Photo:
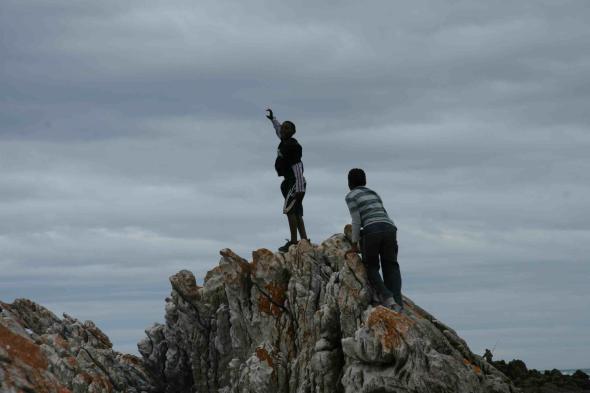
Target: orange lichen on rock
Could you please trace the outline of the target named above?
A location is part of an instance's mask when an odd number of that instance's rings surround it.
[[[224,249],[220,251],[220,255],[229,260],[236,263],[240,269],[240,273],[244,275],[249,275],[251,272],[251,265],[244,259],[239,256],[229,249]],[[226,274],[225,273],[226,279],[230,279],[230,281],[235,281],[235,278],[233,279]],[[222,268],[222,271],[227,272],[226,270]]]
[[[83,380],[85,384],[90,385],[101,388],[100,390],[103,391],[112,392],[113,387],[109,380],[104,376],[100,374],[94,373],[83,372],[78,374]]]
[[[54,343],[57,347],[61,348],[66,350],[69,349],[69,345],[67,341],[61,336],[59,334],[55,334]]]
[[[142,366],[142,362],[141,359],[136,356],[129,354],[123,354],[121,357],[121,359],[124,363],[129,364],[136,366]]]
[[[360,257],[356,254],[348,254],[346,257],[346,263],[351,272],[358,278],[366,278],[366,269]]]
[[[256,270],[258,263],[265,259],[269,258],[274,258],[274,253],[267,249],[264,248],[253,251],[252,255],[253,257],[253,261],[251,265],[252,270]]]
[[[418,307],[414,304],[410,302],[405,302],[404,300],[404,306],[407,310],[408,309],[413,312],[413,314],[417,315],[418,316],[422,319],[428,319],[428,317],[422,309]]]
[[[266,314],[275,316],[276,317],[280,316],[283,312],[282,306],[286,299],[287,285],[283,284],[269,283],[264,288],[264,293],[260,293],[258,299],[258,306],[260,311]]]
[[[384,349],[391,350],[399,346],[402,341],[402,338],[414,323],[414,322],[407,317],[382,306],[378,306],[372,310],[368,318],[367,323],[368,328],[379,338]]]
[[[84,383],[88,385],[92,383],[92,378],[90,374],[86,372],[82,372],[77,375],[82,379]]]
[[[347,294],[351,296],[356,299],[360,298],[363,287],[358,280],[358,278],[366,274],[365,269],[361,262],[359,257],[356,255],[349,256],[346,257],[346,264],[351,273],[355,278],[348,280],[342,280],[341,285],[347,289]]]
[[[228,249],[224,249],[220,251],[220,255],[221,255],[226,258],[229,259],[233,260],[239,263],[243,268],[248,269],[249,269],[249,263],[244,259],[238,255],[233,252],[232,250]]]
[[[199,290],[201,287],[196,284],[196,280],[193,274],[187,270],[183,270],[172,276],[169,279],[172,285],[173,289],[177,292],[184,298],[190,301],[194,301],[200,299]]]
[[[256,348],[255,353],[256,351],[256,355],[261,361],[265,361],[270,367],[274,369],[274,362],[271,356],[265,348],[259,347],[260,348]]]
[[[102,332],[93,322],[89,321],[88,321],[84,323],[84,325],[85,329],[89,332],[99,341],[103,348],[112,348],[112,344],[110,340],[107,335]]]
[[[278,257],[270,250],[263,248],[252,252],[253,260],[250,265],[251,273],[253,280],[265,282],[270,280],[281,281],[288,281],[289,274],[283,265],[279,257]]]
[[[39,346],[32,341],[11,331],[3,325],[0,324],[0,345],[8,354],[11,360],[11,370],[4,368],[4,380],[0,381],[0,385],[9,388],[16,388],[15,381],[11,376],[21,380],[27,380],[30,390],[41,393],[71,393],[71,391],[60,384],[55,380],[47,370],[48,366],[48,361],[42,353]]]
[[[272,304],[269,298],[265,295],[261,293],[260,293],[258,297],[258,307],[261,312],[267,314],[272,314],[271,310],[272,306]]]
[[[206,283],[214,276],[222,273],[222,270],[220,266],[217,266],[207,272],[204,279],[204,283]]]
[[[287,330],[287,337],[292,341],[296,339],[296,333],[293,324],[289,324]]]
[[[101,374],[93,373],[91,374],[92,378],[92,384],[96,386],[96,387],[103,388],[100,390],[104,391],[111,392],[113,391],[113,386],[106,376],[105,376]]]
[[[4,326],[0,324],[0,344],[8,353],[12,359],[18,359],[20,360],[29,366],[36,369],[47,369],[47,361],[45,357],[41,352],[39,346],[32,341],[26,338],[12,332]]]
[[[481,372],[481,368],[478,366],[474,364],[469,360],[465,358],[464,357],[463,362],[464,364],[472,369],[476,374],[480,374]]]
[[[67,363],[72,367],[78,366],[77,365],[78,363],[76,358],[74,356],[70,356],[66,358]]]

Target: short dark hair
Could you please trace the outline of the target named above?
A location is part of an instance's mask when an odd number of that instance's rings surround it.
[[[349,171],[348,176],[348,182],[350,189],[352,189],[359,186],[365,186],[366,184],[366,176],[365,172],[361,169],[357,168],[354,168]]]
[[[293,136],[296,132],[296,128],[294,123],[292,122],[287,120],[282,123],[281,128],[282,136],[285,138],[289,138]]]

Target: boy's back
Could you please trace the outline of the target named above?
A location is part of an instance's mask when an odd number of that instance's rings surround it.
[[[382,223],[388,224],[395,226],[393,221],[389,216],[383,205],[382,201],[379,195],[374,191],[365,186],[354,187],[347,195],[345,199],[351,213],[359,213],[360,223],[362,227],[366,228],[373,224]]]
[[[292,178],[296,176],[293,166],[300,163],[302,158],[302,147],[295,138],[291,137],[286,139],[282,139],[278,147],[278,153],[275,162],[275,169],[277,172],[278,176],[288,177]]]

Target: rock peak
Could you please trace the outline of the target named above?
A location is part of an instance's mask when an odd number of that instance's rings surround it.
[[[350,245],[350,229],[345,227],[345,234],[336,234],[317,246],[304,240],[283,254],[261,249],[253,252],[250,262],[228,249],[221,250],[220,264],[207,273],[202,286],[198,285],[192,272],[183,270],[170,277],[171,296],[166,299],[165,323],[151,326],[138,345],[142,358],[115,352],[107,336],[90,321],[81,322],[67,315],[60,319],[48,310],[28,300],[20,299],[11,304],[0,303],[0,392],[97,393],[179,393],[206,392],[227,393],[364,392],[368,393],[409,392],[507,393],[516,391],[506,376],[471,351],[457,333],[405,297],[406,312],[398,313],[374,303],[364,267],[358,255],[344,256]]]
[[[373,303],[365,271],[359,256],[344,256],[350,245],[348,234],[336,234],[317,246],[303,240],[284,254],[262,249],[254,251],[250,263],[229,249],[222,250],[219,265],[208,273],[202,287],[197,286],[194,276],[188,271],[182,271],[171,277],[172,296],[166,300],[166,324],[157,324],[146,331],[147,337],[138,344],[147,367],[160,383],[156,388],[163,392],[213,392],[234,393],[259,392],[511,392],[516,391],[507,378],[479,356],[472,353],[465,342],[452,330],[406,297],[406,313],[401,314]]]

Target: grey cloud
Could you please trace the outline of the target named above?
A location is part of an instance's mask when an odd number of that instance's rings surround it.
[[[311,240],[318,241],[341,229],[349,217],[344,201],[347,170],[363,166],[399,227],[401,261],[407,294],[464,334],[476,351],[490,346],[501,336],[498,356],[523,358],[534,367],[581,367],[588,350],[586,268],[590,234],[587,200],[590,171],[587,103],[589,96],[588,8],[583,1],[451,2],[416,1],[411,4],[340,2],[266,2],[233,3],[179,1],[169,4],[130,2],[6,1],[0,14],[0,168],[0,268],[0,298],[29,297],[83,319],[96,319],[121,349],[132,350],[144,327],[162,317],[162,301],[169,291],[167,277],[182,267],[192,269],[200,279],[218,261],[218,249],[229,246],[247,259],[255,247],[276,247],[287,233],[276,176],[272,168],[277,141],[263,111],[270,104],[281,119],[295,120],[303,147],[309,191],[304,201]]]
[[[515,116],[525,108],[508,109],[526,98],[535,111],[535,102],[546,107],[531,119],[547,113],[549,102],[571,97],[571,89],[558,91],[581,80],[563,72],[574,64],[584,65],[587,32],[583,23],[572,23],[570,18],[548,18],[547,14],[529,6],[507,5],[494,8],[461,4],[457,7],[437,6],[424,2],[409,14],[387,5],[388,12],[376,13],[356,5],[293,10],[279,6],[285,17],[278,18],[262,4],[255,12],[209,5],[196,9],[189,3],[181,3],[180,8],[143,8],[134,3],[126,10],[106,7],[112,14],[82,12],[82,16],[54,13],[52,18],[68,21],[65,31],[48,35],[56,40],[46,45],[55,50],[55,58],[76,55],[70,67],[57,67],[59,83],[40,92],[64,91],[77,98],[93,97],[104,105],[123,105],[127,113],[149,107],[162,111],[190,112],[247,117],[255,99],[259,104],[271,98],[295,108],[295,114],[316,117],[335,114],[348,118],[352,107],[362,123],[375,116],[418,121],[429,115],[435,122],[444,112],[486,110],[478,115]],[[579,103],[568,102],[545,117],[546,122],[561,114],[571,121],[587,118]],[[72,78],[72,71],[89,68],[88,74]],[[567,25],[567,29],[549,29],[555,25]],[[415,24],[435,27],[411,29]],[[350,17],[350,23],[341,24],[343,17]],[[35,83],[44,81],[37,75]]]

